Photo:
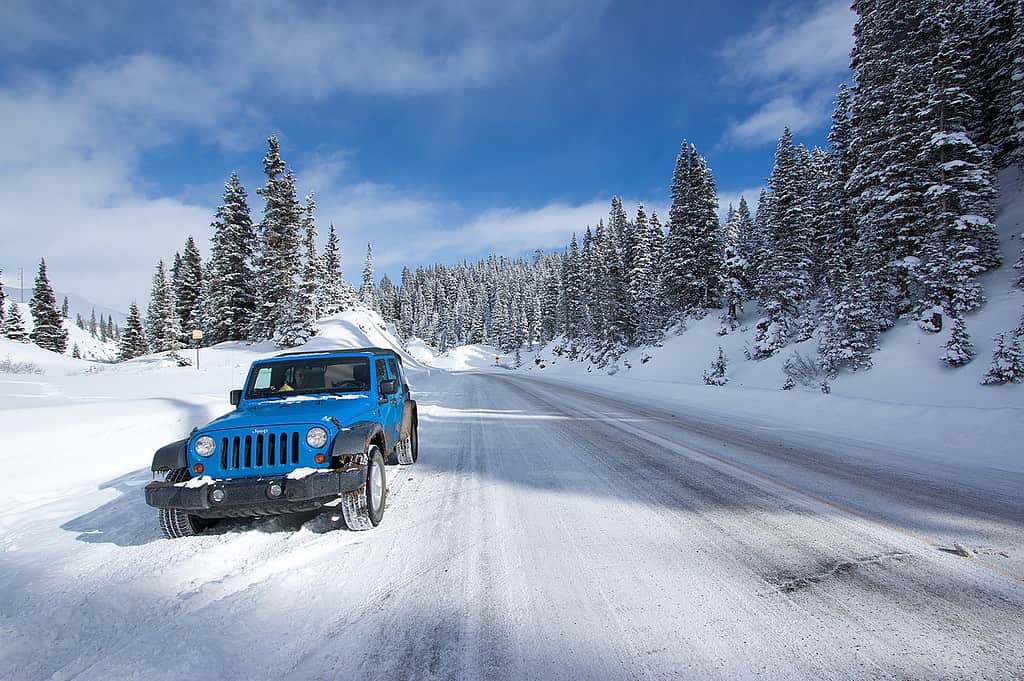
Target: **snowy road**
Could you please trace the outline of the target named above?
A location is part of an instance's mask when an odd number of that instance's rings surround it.
[[[371,532],[351,533],[332,515],[224,524],[211,536],[171,542],[160,539],[153,512],[141,501],[148,470],[130,470],[89,495],[43,501],[32,513],[0,513],[0,679],[206,678],[383,679],[910,678],[1015,678],[1024,676],[1024,484],[1019,475],[921,465],[897,452],[868,451],[863,444],[716,420],[711,415],[651,408],[570,387],[508,375],[434,373],[413,385],[421,407],[421,456],[417,466],[388,469],[391,494],[383,525]],[[969,560],[950,553],[954,541],[977,552]]]

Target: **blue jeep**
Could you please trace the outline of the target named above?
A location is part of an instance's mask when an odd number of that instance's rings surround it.
[[[252,364],[243,390],[232,390],[230,398],[235,410],[192,432],[189,438],[163,447],[154,454],[152,471],[166,473],[165,479],[152,481],[145,488],[146,503],[157,508],[162,531],[168,539],[196,535],[219,518],[270,515],[317,510],[325,506],[339,506],[349,529],[362,531],[378,525],[384,513],[387,490],[384,462],[412,465],[418,458],[417,409],[404,376],[401,357],[391,350],[376,347],[333,351],[286,353]]]

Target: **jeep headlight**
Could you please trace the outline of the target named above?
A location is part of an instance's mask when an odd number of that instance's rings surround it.
[[[306,433],[306,442],[311,448],[318,449],[322,447],[326,444],[328,436],[327,431],[320,427],[313,427]]]
[[[194,448],[197,455],[205,457],[212,455],[216,448],[215,441],[211,437],[203,435],[196,440]]]

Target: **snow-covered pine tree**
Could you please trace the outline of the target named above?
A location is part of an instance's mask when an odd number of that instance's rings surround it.
[[[996,345],[990,367],[981,383],[986,385],[1024,382],[1024,350],[1021,339],[1008,333],[1003,333],[995,338]]]
[[[963,75],[973,84],[974,96],[981,106],[974,128],[967,131],[997,166],[1005,165],[1012,155],[1015,145],[1014,79],[1015,61],[1021,56],[1018,32],[1023,11],[1020,0],[988,0],[978,4],[981,18],[973,11],[960,22],[957,30],[968,45],[965,64],[971,69]],[[965,2],[963,7],[957,8],[961,14],[966,14],[970,6]]]
[[[1014,34],[1011,45],[1011,52],[1013,56],[1010,90],[1010,100],[1012,123],[1008,146],[1007,161],[1024,167],[1024,12],[1018,7],[1014,22]]]
[[[302,284],[301,293],[303,318],[308,319],[315,327],[315,321],[324,314],[321,305],[323,284],[325,279],[322,260],[318,254],[316,244],[317,234],[315,220],[315,212],[316,206],[313,194],[308,194],[305,198],[306,202],[304,214],[304,239],[303,243],[305,252],[302,274]]]
[[[752,355],[756,358],[764,358],[774,354],[788,343],[794,327],[811,295],[813,283],[811,249],[814,238],[807,200],[810,190],[808,180],[810,156],[806,149],[794,147],[790,130],[786,128],[778,143],[774,166],[769,179],[770,199],[765,217],[765,237],[758,265],[760,298],[766,317],[758,322]]]
[[[133,302],[130,306],[124,330],[120,335],[120,346],[118,360],[123,361],[147,354],[149,350],[139,311],[137,305]]]
[[[2,269],[0,269],[0,313],[5,309],[5,295],[4,286],[3,282]]]
[[[831,150],[829,157],[830,171],[817,189],[824,198],[824,215],[825,229],[821,235],[820,251],[821,285],[822,296],[826,315],[842,294],[847,278],[854,266],[853,262],[858,236],[847,187],[855,159],[852,147],[852,124],[850,119],[851,95],[845,83],[840,86],[836,99],[829,139]]]
[[[355,293],[345,280],[342,271],[342,253],[339,238],[333,223],[330,223],[327,241],[322,258],[322,267],[324,282],[322,289],[322,306],[325,314],[329,315],[349,310],[354,306],[355,298]]]
[[[566,336],[571,341],[576,341],[580,338],[582,329],[582,303],[584,295],[581,257],[575,232],[573,233],[569,246],[563,258],[563,269],[565,316],[566,320]]]
[[[870,293],[881,325],[890,327],[895,316],[909,310],[913,304],[910,293],[911,267],[930,228],[922,209],[927,178],[919,156],[928,135],[924,120],[933,52],[938,41],[934,33],[935,3],[925,0],[909,3],[898,0],[854,0],[853,7],[858,16],[854,30],[855,44],[851,59],[856,72],[851,121],[852,131],[851,148],[856,149],[856,160],[847,185],[860,239],[872,242],[859,248],[857,252],[873,254],[872,280],[876,289]],[[861,262],[857,269],[870,269]]]
[[[371,243],[367,243],[367,248],[359,294],[360,303],[365,306],[374,310],[378,309],[376,298],[376,292],[374,282],[374,263]]]
[[[684,140],[677,160],[671,187],[672,202],[669,215],[669,232],[666,245],[665,276],[666,289],[674,312],[686,313],[716,306],[721,292],[721,279],[722,241],[717,214],[717,195],[712,174],[704,158],[698,155],[695,147]]]
[[[834,373],[843,367],[853,370],[870,369],[873,363],[870,355],[876,350],[879,331],[875,308],[871,299],[870,279],[856,275],[851,277],[833,306],[826,314],[826,323],[819,346],[819,361],[828,373]]]
[[[633,309],[631,317],[635,320],[636,330],[627,340],[632,344],[650,344],[657,340],[661,327],[659,273],[658,265],[662,256],[656,232],[661,228],[654,221],[656,217],[648,220],[642,203],[637,208],[632,266],[629,276],[629,294]]]
[[[941,305],[957,317],[985,302],[983,290],[976,278],[979,273],[999,263],[998,244],[993,225],[995,192],[991,167],[987,158],[968,136],[968,126],[978,118],[977,105],[970,94],[969,63],[972,48],[964,39],[964,25],[968,20],[959,9],[951,5],[944,10],[939,19],[941,40],[934,64],[927,114],[932,133],[921,154],[921,160],[928,167],[930,184],[926,193],[925,210],[932,228],[922,250],[925,307]]]
[[[976,354],[970,339],[963,316],[957,315],[954,319],[951,334],[945,346],[946,350],[942,357],[943,362],[952,367],[961,367],[973,360]]]
[[[201,306],[201,299],[203,291],[203,267],[201,255],[193,237],[190,235],[187,239],[181,260],[178,266],[176,276],[171,278],[176,301],[176,311],[182,332],[182,341],[186,342],[191,336],[191,331],[195,329],[203,329]]]
[[[98,333],[98,324],[95,309],[92,307],[88,329],[90,334],[94,338],[96,338]]]
[[[205,311],[205,340],[211,343],[246,339],[254,324],[255,294],[252,261],[256,239],[248,205],[246,192],[234,171],[226,183],[222,203],[217,209],[212,227],[214,231],[211,243],[211,252],[202,307]]]
[[[717,357],[712,362],[709,370],[703,371],[703,379],[705,384],[713,386],[722,386],[726,385],[728,381],[727,368],[727,358],[721,346],[719,346]]]
[[[34,324],[30,337],[33,342],[42,348],[61,354],[67,350],[68,335],[67,331],[63,326],[63,321],[57,306],[54,292],[48,279],[45,259],[41,259],[29,305]]]
[[[176,307],[176,303],[173,286],[167,273],[164,261],[159,260],[152,282],[150,301],[147,311],[147,318],[146,322],[149,344],[153,352],[172,351],[180,349],[182,333]]]
[[[62,319],[67,320],[69,316],[69,301],[67,296],[65,294],[61,307],[61,315]]]
[[[389,276],[385,273],[380,280],[378,287],[380,311],[383,319],[390,322],[396,320],[399,314],[398,307],[397,289]],[[459,293],[465,293],[463,288]]]
[[[2,334],[9,340],[26,343],[31,341],[26,331],[23,318],[17,304],[13,302],[11,302],[3,319],[2,328]]]
[[[280,156],[279,142],[275,135],[268,138],[268,150],[263,160],[266,182],[258,191],[265,201],[263,217],[259,227],[259,250],[255,260],[255,277],[257,284],[256,306],[253,319],[252,334],[256,339],[273,339],[279,330],[287,326],[290,334],[296,317],[294,307],[299,287],[302,212],[297,199],[295,178]]]
[[[747,263],[738,253],[735,245],[726,245],[723,264],[722,279],[724,283],[723,299],[726,306],[723,318],[730,330],[736,327],[739,313],[743,311],[743,303],[747,300],[749,293],[749,285],[746,275]]]
[[[73,346],[71,356],[76,359],[81,359],[82,357],[81,352],[79,346],[76,341]]]

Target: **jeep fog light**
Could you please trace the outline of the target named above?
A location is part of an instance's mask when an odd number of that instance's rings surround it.
[[[275,498],[280,497],[282,493],[282,488],[280,484],[276,482],[269,484],[267,491],[269,496]]]
[[[219,502],[223,501],[226,495],[224,489],[214,489],[211,493],[211,497],[214,502]]]
[[[306,433],[306,443],[312,448],[317,449],[323,447],[327,441],[327,432],[323,428],[317,427],[313,427]]]
[[[197,455],[206,457],[211,455],[214,451],[216,447],[215,442],[211,437],[205,435],[198,438],[195,443],[195,451]]]

